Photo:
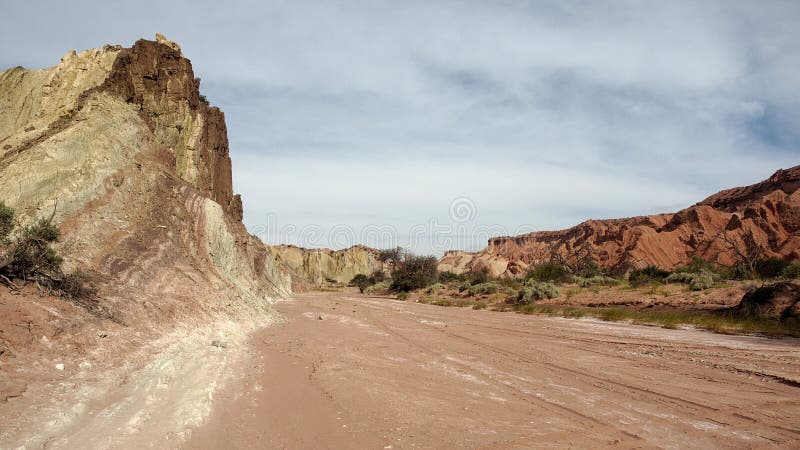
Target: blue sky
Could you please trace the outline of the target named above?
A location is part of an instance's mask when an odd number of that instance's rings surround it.
[[[421,253],[439,253],[448,248],[480,248],[488,236],[567,227],[584,220],[671,211],[686,207],[723,188],[753,183],[800,160],[800,1],[545,2],[517,1],[187,2],[72,2],[16,2],[4,6],[0,26],[0,66],[45,67],[56,63],[64,53],[116,42],[127,46],[158,31],[180,44],[203,82],[201,90],[226,113],[234,170],[234,188],[243,195],[246,225],[268,242],[340,247],[361,242],[379,246],[406,245]],[[466,221],[451,215],[453,201],[471,209]]]

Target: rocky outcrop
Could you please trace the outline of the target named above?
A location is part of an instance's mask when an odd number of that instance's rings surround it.
[[[743,317],[766,317],[780,320],[800,318],[800,283],[784,281],[752,289],[746,293],[739,304],[732,309],[733,313]]]
[[[358,245],[342,250],[335,251],[328,249],[307,249],[289,245],[280,245],[269,248],[275,254],[277,260],[290,269],[293,279],[313,284],[321,284],[329,280],[341,283],[349,282],[357,274],[369,275],[379,270],[385,270],[383,263],[378,260],[378,251],[368,247]]]
[[[523,275],[533,265],[554,260],[573,261],[587,255],[591,256],[605,269],[617,272],[625,272],[631,268],[654,265],[667,269],[686,264],[695,256],[724,265],[732,265],[735,259],[734,246],[742,246],[744,238],[750,236],[765,249],[764,256],[797,260],[800,255],[800,165],[787,170],[780,170],[767,180],[751,186],[722,191],[697,204],[676,213],[607,220],[589,220],[567,230],[538,232],[512,237],[499,237],[490,239],[486,248],[474,253],[457,251],[447,252],[440,260],[439,269],[460,273],[484,267],[495,276],[515,277]]]
[[[176,318],[195,318],[220,311],[235,314],[267,307],[270,299],[288,296],[291,291],[290,273],[261,242],[248,234],[241,222],[242,200],[233,191],[224,113],[200,100],[200,81],[177,45],[160,36],[157,41],[139,40],[130,48],[111,46],[79,53],[68,52],[57,66],[40,70],[13,69],[0,73],[0,199],[15,209],[24,222],[48,214],[55,208],[55,220],[62,232],[61,254],[65,256],[68,268],[79,268],[92,274],[100,289],[100,300],[119,322],[154,325]]]

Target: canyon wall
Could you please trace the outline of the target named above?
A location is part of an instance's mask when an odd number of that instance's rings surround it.
[[[156,41],[139,40],[130,48],[112,46],[65,55],[57,66],[39,70],[15,68],[0,73],[0,200],[14,208],[23,223],[55,212],[55,221],[63,235],[57,250],[65,257],[67,268],[88,271],[98,286],[102,307],[121,323],[153,325],[176,318],[196,317],[219,312],[240,313],[266,307],[271,300],[291,295],[290,273],[259,240],[249,235],[242,223],[242,199],[233,193],[230,161],[224,113],[202,101],[191,64],[177,45],[159,36]]]
[[[550,261],[573,261],[588,254],[603,268],[611,272],[622,273],[630,269],[653,265],[668,269],[687,264],[695,256],[723,265],[732,265],[736,258],[735,248],[744,246],[743,239],[751,237],[764,249],[763,256],[797,260],[800,256],[800,165],[786,170],[780,170],[768,179],[755,185],[725,190],[677,213],[604,220],[589,220],[566,230],[537,232],[511,237],[498,237],[490,239],[486,248],[477,252],[450,251],[440,258],[439,270],[460,273],[486,267],[493,276],[522,277],[531,266]]]
[[[280,245],[269,248],[276,255],[276,259],[289,268],[294,280],[311,284],[321,284],[327,281],[334,281],[340,283],[346,283],[352,280],[355,275],[360,274],[369,275],[379,270],[385,270],[384,264],[378,260],[378,250],[358,245],[342,250],[335,251],[328,249],[307,249],[289,245]]]

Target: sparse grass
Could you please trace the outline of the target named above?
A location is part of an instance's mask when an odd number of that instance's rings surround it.
[[[312,287],[312,291],[319,292],[337,292],[340,290],[336,288],[322,287],[314,287],[313,289]]]
[[[738,317],[725,312],[699,311],[643,311],[620,308],[581,308],[530,304],[520,306],[514,309],[520,313],[574,318],[581,317],[594,317],[607,321],[627,321],[635,324],[660,326],[666,328],[675,329],[681,326],[689,326],[701,329],[727,334],[757,333],[773,336],[783,336],[800,337],[800,321],[793,319],[782,321],[756,317]]]

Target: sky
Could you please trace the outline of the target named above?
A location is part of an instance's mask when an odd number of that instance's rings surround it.
[[[243,195],[246,226],[266,242],[337,248],[362,243],[378,247],[406,246],[418,253],[440,254],[447,249],[481,249],[489,237],[568,227],[585,220],[678,211],[722,189],[761,181],[778,169],[800,164],[800,1],[748,1],[341,1],[165,2],[131,1],[4,2],[0,19],[0,68],[53,66],[68,50],[93,48],[108,43],[129,46],[158,32],[179,43],[202,81],[201,92],[226,113],[235,190]]]

